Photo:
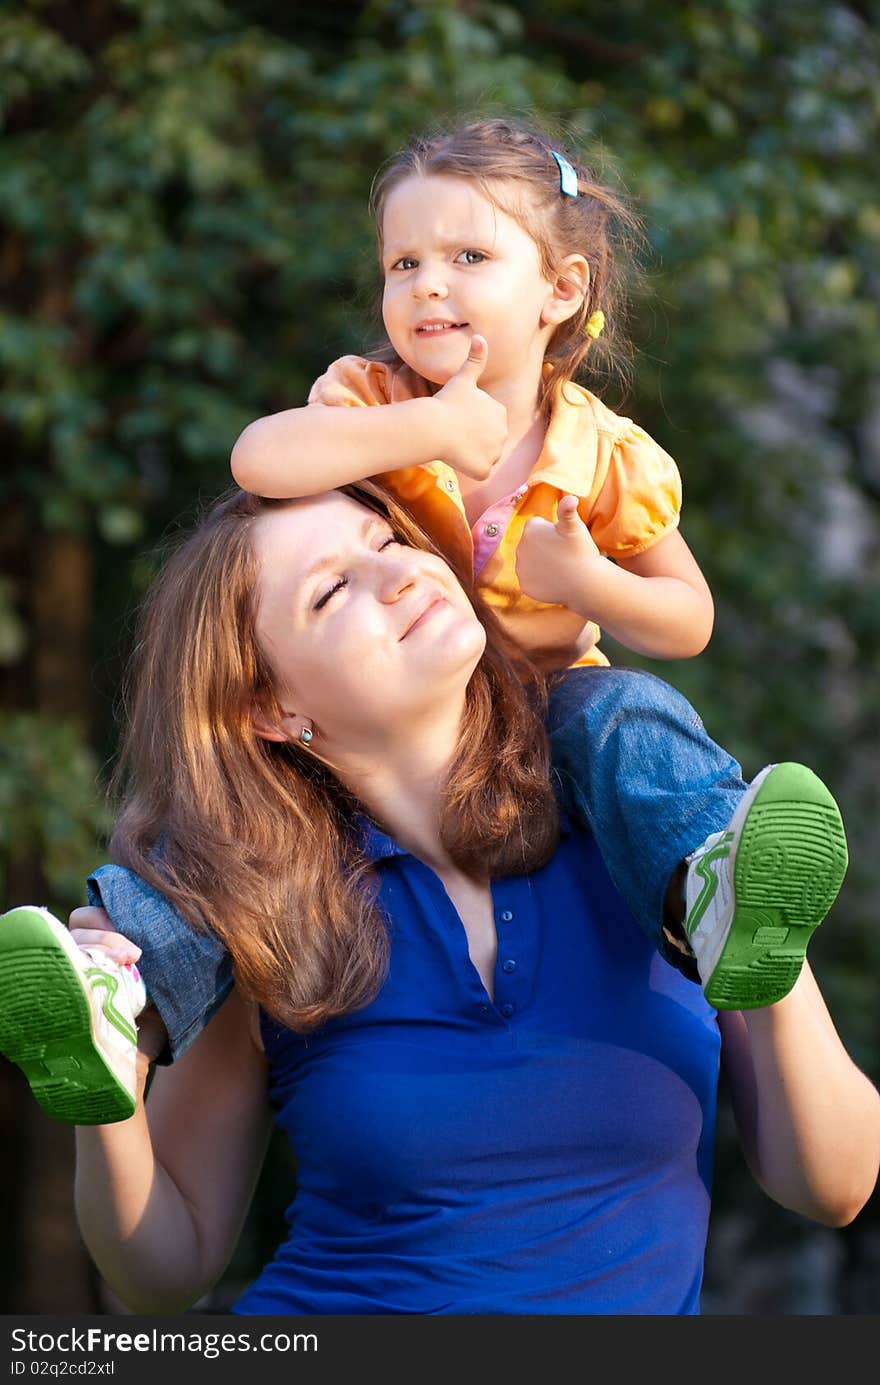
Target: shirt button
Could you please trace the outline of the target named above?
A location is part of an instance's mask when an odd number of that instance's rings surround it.
[[[454,492],[456,484],[452,478],[448,478],[446,482],[446,487],[449,492]]]
[[[486,1015],[489,1011],[489,1006],[485,1004],[481,1004],[479,1008],[480,1015]]]
[[[506,1003],[500,1007],[501,1013],[503,1016],[508,1018],[514,1013],[514,1007],[511,1003]]]
[[[510,973],[516,970],[516,962],[512,959],[508,959],[503,962],[502,968],[505,973]]]
[[[513,918],[513,914],[511,910],[507,910],[502,911],[500,916],[501,920],[505,922],[510,922]]]
[[[493,522],[485,526],[485,535],[489,537],[493,537],[499,532],[499,526]]]

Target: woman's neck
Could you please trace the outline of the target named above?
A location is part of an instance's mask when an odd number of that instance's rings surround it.
[[[439,873],[449,868],[451,862],[441,842],[442,802],[449,771],[457,750],[462,708],[453,714],[440,714],[398,730],[392,738],[359,751],[334,757],[337,776],[388,835],[402,847]]]

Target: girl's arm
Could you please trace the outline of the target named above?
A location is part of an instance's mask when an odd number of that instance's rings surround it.
[[[234,479],[243,489],[272,499],[311,495],[386,472],[442,460],[469,477],[485,480],[502,451],[507,437],[507,416],[505,407],[479,388],[477,383],[487,360],[486,340],[474,336],[468,356],[457,373],[434,395],[373,407],[349,407],[312,404],[257,419],[241,433],[232,451],[231,464]]]
[[[841,1227],[852,1221],[872,1195],[880,1167],[880,1093],[849,1057],[838,1035],[809,966],[805,963],[797,983],[785,998],[767,1008],[738,1012],[718,1012],[723,1041],[722,1054],[744,1155],[756,1180],[775,1201],[795,1212],[828,1226]]]
[[[595,621],[605,632],[634,652],[658,659],[688,658],[700,653],[708,642],[715,617],[712,595],[700,569],[679,531],[674,529],[641,555],[613,560],[602,555],[577,511],[577,497],[565,497],[559,502],[557,523],[534,517],[528,520],[517,553],[517,572],[522,589],[537,600],[563,604],[586,619]]]
[[[249,1011],[234,990],[200,1036],[174,1065],[156,1071],[145,1111],[143,1094],[148,1062],[141,1058],[139,1105],[130,1120],[107,1126],[76,1128],[75,1206],[83,1239],[102,1276],[126,1305],[135,1312],[178,1312],[189,1306],[219,1279],[234,1248],[261,1168],[270,1129],[264,1062],[249,1029]]]
[[[597,613],[593,618],[608,634],[635,652],[659,659],[676,659],[694,657],[708,645],[714,622],[714,602],[703,574],[680,532],[675,529],[645,552],[632,558],[602,559],[603,568],[585,583],[584,599],[589,600],[590,587],[595,583],[593,595]]]

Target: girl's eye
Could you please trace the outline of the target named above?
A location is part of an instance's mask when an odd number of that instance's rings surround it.
[[[398,269],[407,270],[415,268],[418,262],[412,257],[402,257],[391,266],[392,270]]]
[[[471,265],[480,263],[486,260],[486,256],[483,252],[467,249],[461,252],[458,258],[467,264]]]
[[[391,535],[381,543],[379,551],[383,551],[389,544],[396,544],[403,545],[405,541],[395,535]]]

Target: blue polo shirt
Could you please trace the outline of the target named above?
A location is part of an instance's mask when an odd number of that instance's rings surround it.
[[[492,1002],[470,958],[464,928],[437,875],[383,834],[370,828],[368,846],[380,878],[379,903],[389,920],[391,952],[388,976],[374,1002],[304,1037],[263,1019],[272,1104],[298,1159],[298,1187],[288,1213],[289,1233],[273,1259],[234,1307],[240,1314],[697,1314],[709,1212],[719,1048],[716,1015],[697,987],[665,962],[642,933],[611,884],[595,842],[585,830],[564,819],[562,840],[550,863],[528,876],[496,880],[492,887],[498,943]]]

